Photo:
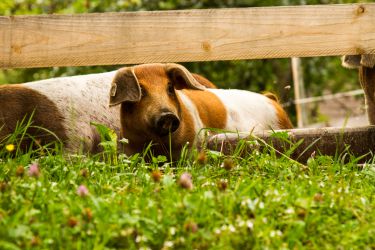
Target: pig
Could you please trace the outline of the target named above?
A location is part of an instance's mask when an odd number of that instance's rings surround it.
[[[118,71],[113,71],[104,73],[65,77],[61,77],[19,84],[0,85],[0,142],[5,143],[6,138],[14,131],[17,125],[24,119],[25,124],[31,117],[32,122],[26,133],[32,137],[25,136],[20,146],[25,150],[32,144],[46,145],[58,141],[62,142],[65,153],[99,153],[102,149],[99,145],[101,138],[96,128],[89,123],[93,122],[102,124],[113,130],[120,138],[120,107],[115,107],[111,108],[108,106],[109,100],[108,92],[111,87],[111,83]],[[217,87],[201,75],[194,75],[197,81],[204,86],[211,88]]]
[[[185,145],[194,146],[201,140],[199,133],[203,128],[211,128],[239,132],[261,131],[271,129],[290,129],[292,125],[287,115],[274,95],[264,95],[248,91],[232,89],[231,90],[208,88],[203,85],[183,66],[175,63],[165,64],[145,64],[119,69],[114,78],[110,92],[110,107],[120,107],[121,136],[129,140],[124,149],[126,154],[140,153],[145,147],[152,143],[152,154],[157,155],[165,155],[177,159]]]

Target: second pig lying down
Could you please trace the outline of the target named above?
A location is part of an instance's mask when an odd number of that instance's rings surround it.
[[[292,127],[289,118],[276,99],[271,95],[267,96],[248,91],[239,90],[210,89],[203,86],[184,66],[177,64],[146,64],[123,68],[118,71],[113,81],[110,93],[110,106],[121,105],[120,116],[122,137],[128,139],[128,143],[125,147],[125,153],[133,154],[141,151],[152,142],[152,151],[154,155],[164,154],[175,158],[179,157],[181,151],[188,141],[191,146],[197,141],[197,136],[202,128],[215,128],[230,131],[248,132],[253,131],[260,131],[270,129],[287,129]]]

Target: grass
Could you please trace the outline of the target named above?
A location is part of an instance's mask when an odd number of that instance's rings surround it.
[[[103,155],[90,156],[84,155],[68,155],[43,149],[22,153],[9,147],[10,140],[0,143],[0,249],[253,249],[375,249],[375,168],[371,163],[360,166],[353,160],[346,163],[341,159],[317,155],[309,160],[306,168],[286,157],[277,157],[270,147],[241,156],[237,154],[228,157],[212,151],[199,154],[195,153],[173,164],[164,157],[155,157],[147,164],[142,155],[127,156],[123,154],[113,155],[109,151]]]

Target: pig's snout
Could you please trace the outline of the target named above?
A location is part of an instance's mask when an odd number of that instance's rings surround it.
[[[156,133],[160,136],[163,136],[168,135],[169,132],[173,133],[173,132],[177,130],[180,124],[180,120],[179,119],[174,113],[170,112],[162,112],[155,120],[155,129]]]

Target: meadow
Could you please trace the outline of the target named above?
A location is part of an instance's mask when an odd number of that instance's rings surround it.
[[[0,249],[333,249],[375,249],[375,168],[372,162],[358,164],[358,159],[348,153],[337,156],[312,155],[306,164],[299,163],[284,155],[277,155],[272,146],[242,154],[238,153],[240,149],[229,156],[210,150],[184,152],[180,160],[170,163],[165,156],[150,156],[150,151],[131,156],[116,151],[117,138],[109,136],[107,141],[101,142],[106,151],[98,155],[66,154],[58,147],[50,149],[40,146],[28,151],[20,151],[18,137],[14,136],[0,143]]]
[[[375,171],[374,158],[365,163],[360,162],[361,158],[350,153],[350,148],[342,154],[329,156],[314,152],[307,162],[300,163],[290,158],[298,143],[281,155],[270,145],[244,152],[242,146],[255,145],[253,141],[243,141],[230,156],[209,149],[184,151],[180,159],[172,162],[165,156],[152,155],[149,147],[142,153],[129,156],[116,149],[119,144],[127,142],[98,124],[94,124],[101,133],[103,152],[96,155],[66,153],[59,144],[41,147],[39,140],[32,137],[33,147],[26,149],[21,147],[21,141],[28,137],[26,130],[29,125],[17,128],[14,134],[0,141],[0,250],[39,249],[375,249]],[[8,20],[23,20],[19,15],[31,15],[25,22],[4,22],[4,42],[10,41],[4,66],[0,73],[0,84],[26,82],[60,76],[78,75],[113,70],[119,66],[56,67],[68,65],[73,66],[80,60],[65,59],[67,64],[61,64],[61,58],[50,57],[52,64],[43,60],[37,65],[46,68],[34,68],[34,64],[18,66],[23,69],[4,69],[17,67],[10,62],[21,62],[20,55],[34,63],[35,51],[41,55],[53,55],[58,49],[70,55],[80,55],[97,60],[113,50],[114,45],[124,48],[124,36],[116,43],[112,39],[127,33],[103,35],[97,29],[80,30],[84,26],[91,27],[88,22],[81,27],[63,23],[53,29],[34,22],[34,15],[52,13],[51,23],[57,21],[57,14],[99,13],[133,11],[166,10],[257,7],[287,5],[298,5],[305,1],[206,1],[156,1],[122,0],[113,1],[1,0],[0,13]],[[295,33],[288,33],[302,24],[293,21],[291,26],[281,26],[280,35],[295,52],[297,40],[303,40],[304,54],[294,52],[287,56],[316,55],[313,49],[337,40],[337,46],[348,50],[325,49],[325,57],[303,58],[302,65],[305,76],[305,85],[310,96],[320,96],[329,88],[334,93],[359,87],[357,72],[344,69],[337,57],[326,57],[335,51],[339,54],[359,48],[371,48],[359,41],[371,41],[365,21],[371,19],[372,9],[361,5],[346,16],[332,10],[327,20],[337,20],[329,25],[324,21],[322,30],[316,28],[310,20],[305,20],[306,27],[314,27],[311,31],[304,29]],[[191,71],[205,76],[220,87],[244,89],[255,91],[275,90],[283,102],[290,102],[292,98],[291,84],[292,80],[290,59],[192,62],[187,65]],[[206,33],[203,29],[195,34],[203,34],[202,41],[215,41],[213,48],[209,42],[203,42],[195,59],[206,58],[215,47],[225,48],[225,35],[210,36],[220,31],[215,28]],[[175,36],[156,33],[151,28],[156,26],[149,24],[138,40],[149,46],[147,29],[164,44],[173,44],[175,39],[190,40],[178,30]],[[254,39],[256,47],[269,40],[271,45],[275,43],[276,29],[266,36],[262,27],[270,27],[268,15],[262,23],[259,39],[245,38],[242,49],[252,48],[247,42]],[[235,33],[234,40],[229,38],[229,44],[241,45],[237,35],[257,33],[230,26],[227,34]],[[308,112],[311,122],[324,122],[328,119],[315,108]],[[345,3],[356,3],[356,0],[310,0],[308,4]],[[84,47],[92,49],[107,40],[109,51],[85,52]],[[94,21],[103,33],[117,25]],[[362,33],[350,32],[355,26],[348,28],[349,32],[340,33],[348,24],[359,25]],[[317,35],[331,38],[321,43],[311,41]],[[302,14],[298,12],[281,20],[287,23]],[[138,52],[128,47],[130,58],[136,57]],[[295,111],[291,104],[288,113],[295,119]],[[276,52],[285,51],[284,45],[274,48]],[[265,46],[265,56],[270,57],[269,47]],[[175,23],[166,23],[167,30]],[[214,22],[201,23],[205,27]],[[66,40],[68,44],[57,43]],[[167,36],[174,38],[168,42]],[[352,49],[353,41],[358,41]],[[335,39],[330,34],[337,34]]]

